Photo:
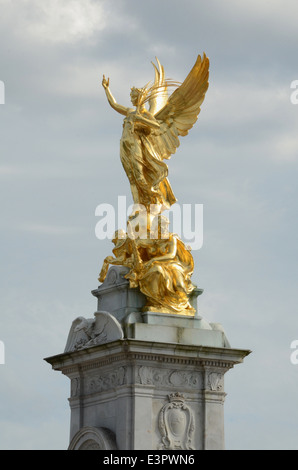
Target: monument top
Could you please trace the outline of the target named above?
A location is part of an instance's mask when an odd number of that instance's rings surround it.
[[[195,315],[195,310],[188,299],[195,287],[190,280],[194,270],[193,256],[178,235],[168,232],[169,220],[161,213],[177,202],[168,179],[168,168],[164,160],[170,159],[180,144],[179,137],[187,135],[197,119],[209,85],[209,58],[198,56],[194,65],[182,84],[165,78],[164,68],[156,58],[157,67],[154,63],[155,77],[152,85],[148,84],[141,88],[132,87],[130,95],[133,108],[118,104],[111,92],[108,79],[103,76],[102,83],[110,106],[119,113],[125,116],[120,144],[120,158],[129,181],[135,208],[128,218],[126,231],[117,231],[114,237],[113,255],[105,258],[99,277],[100,282],[104,281],[110,264],[126,266],[129,270],[126,276],[132,288],[138,287],[147,299],[146,310],[157,311],[165,313]],[[169,97],[168,89],[173,86],[177,87]]]

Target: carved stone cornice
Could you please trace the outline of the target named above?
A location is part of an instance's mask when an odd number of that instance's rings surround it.
[[[224,372],[243,361],[244,357],[248,355],[251,351],[226,348],[216,348],[204,346],[192,346],[180,344],[158,343],[128,339],[114,341],[110,343],[96,346],[77,351],[69,352],[44,359],[52,365],[53,369],[59,370],[64,374],[68,376],[76,374],[80,369],[82,373],[95,369],[106,367],[116,364],[128,365],[132,364],[147,365],[152,367],[156,364],[173,365],[171,366],[179,365],[190,366],[195,369],[220,369]]]

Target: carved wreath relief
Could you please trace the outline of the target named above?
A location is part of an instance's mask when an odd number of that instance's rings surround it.
[[[165,369],[146,366],[140,366],[138,371],[138,375],[137,379],[139,383],[146,385],[162,386],[161,385],[167,386],[184,387],[193,388],[197,389],[201,387],[201,383],[202,381],[200,372],[191,372],[174,369]]]
[[[87,394],[96,392],[100,392],[108,390],[115,387],[123,385],[125,383],[126,375],[126,367],[121,366],[116,369],[100,375],[96,377],[93,377],[88,380],[86,384],[86,392]]]
[[[193,450],[191,446],[191,442],[194,429],[194,419],[192,410],[186,405],[184,395],[177,392],[168,395],[169,402],[162,407],[159,417],[159,429],[162,439],[159,448],[165,450]]]

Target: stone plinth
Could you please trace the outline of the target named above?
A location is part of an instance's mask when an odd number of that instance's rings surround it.
[[[125,270],[113,267],[106,280],[93,294],[98,298],[98,310],[90,320],[79,316],[72,324],[64,353],[46,359],[54,369],[63,372],[71,381],[71,395],[69,399],[71,411],[70,442],[69,449],[168,450],[178,449],[199,450],[224,449],[224,374],[236,364],[240,364],[250,351],[231,348],[221,325],[209,323],[197,314],[193,317],[164,314],[142,311],[144,304],[142,294],[136,289],[130,290],[127,282],[123,277]]]
[[[224,348],[158,342],[129,339],[124,339],[74,352],[61,354],[47,359],[54,369],[60,371],[71,379],[71,395],[70,399],[71,415],[70,448],[84,448],[85,441],[77,439],[88,428],[96,428],[99,433],[108,430],[114,447],[97,447],[104,449],[118,448],[123,450],[180,449],[224,449],[224,374],[247,355],[247,351]],[[81,447],[76,446],[79,442]]]
[[[124,320],[130,313],[141,312],[146,303],[146,298],[140,291],[138,288],[130,288],[128,280],[123,277],[129,272],[128,268],[121,266],[112,266],[109,270],[106,278],[103,284],[96,289],[92,290],[92,294],[98,299],[97,308],[98,311],[108,311],[120,322]],[[203,293],[203,289],[195,288],[190,297],[190,302],[196,311],[195,317],[198,317],[197,302],[197,297]]]

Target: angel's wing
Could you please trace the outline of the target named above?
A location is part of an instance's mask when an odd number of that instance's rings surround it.
[[[167,83],[165,79],[164,67],[160,63],[157,57],[155,57],[158,65],[158,69],[152,61],[155,71],[155,77],[153,86],[148,91],[150,97],[148,101],[149,105],[149,112],[154,115],[160,111],[164,107],[167,102],[168,98],[168,94]]]
[[[154,131],[151,135],[157,150],[161,158],[169,158],[176,150],[180,143],[179,136],[185,136],[197,120],[199,112],[209,85],[208,81],[209,75],[209,60],[204,53],[203,58],[199,55],[192,69],[182,84],[172,94],[163,108],[155,114],[155,118],[160,122],[160,129]]]

